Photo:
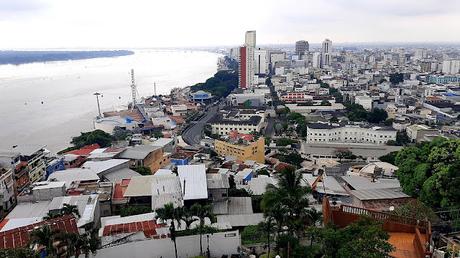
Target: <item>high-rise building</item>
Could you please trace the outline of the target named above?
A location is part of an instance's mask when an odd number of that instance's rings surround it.
[[[321,53],[317,52],[315,52],[314,54],[313,52],[312,59],[312,66],[315,68],[320,68],[321,66]]]
[[[256,31],[247,31],[245,35],[245,42],[244,46],[240,47],[239,60],[239,87],[245,89],[249,88],[254,86],[255,62],[254,51],[255,53],[256,39]]]
[[[256,47],[256,31],[247,31],[245,35],[245,46]]]
[[[321,56],[322,54],[322,62],[321,67],[328,66],[330,66],[331,62],[332,45],[332,41],[328,39],[325,39],[322,43]]]
[[[267,74],[268,72],[268,51],[263,49],[257,48],[254,53],[255,59],[255,74]]]
[[[445,74],[456,74],[460,73],[460,60],[446,60],[442,62],[442,72]]]
[[[300,60],[301,58],[302,60],[302,56],[304,56],[309,50],[309,45],[308,41],[302,40],[296,42],[295,49],[296,55],[298,55]]]

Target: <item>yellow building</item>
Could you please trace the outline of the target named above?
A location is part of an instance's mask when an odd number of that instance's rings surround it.
[[[265,141],[263,137],[261,137],[255,141],[250,141],[242,140],[232,141],[216,140],[214,144],[215,150],[219,155],[224,156],[233,156],[237,158],[237,160],[244,161],[248,160],[252,160],[260,163],[264,163],[265,159]]]

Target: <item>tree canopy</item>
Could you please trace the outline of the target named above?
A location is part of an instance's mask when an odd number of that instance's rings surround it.
[[[460,140],[449,140],[442,138],[437,138],[431,142],[424,142],[414,146],[406,147],[397,153],[395,160],[395,164],[399,167],[397,174],[404,192],[410,195],[420,198],[420,200],[429,206],[435,208],[451,208],[460,206],[460,170]]]
[[[95,131],[87,132],[83,132],[78,136],[72,138],[71,144],[73,144],[76,148],[80,148],[86,145],[97,144],[98,144],[102,147],[109,147],[113,141],[113,137],[109,134],[101,130],[93,130]]]
[[[350,121],[355,121],[357,122],[362,121],[366,121],[370,123],[380,123],[386,120],[388,116],[387,112],[385,110],[376,108],[372,109],[370,112],[365,110],[361,105],[354,103],[349,103],[345,105],[347,110],[347,116]]]
[[[203,90],[209,92],[213,95],[219,98],[228,96],[232,90],[234,90],[238,85],[238,73],[234,71],[218,71],[213,77],[209,78],[203,83],[199,83],[191,86],[191,90],[194,91]]]

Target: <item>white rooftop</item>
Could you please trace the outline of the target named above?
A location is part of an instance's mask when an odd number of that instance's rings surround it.
[[[63,170],[61,171],[57,171],[53,173],[49,176],[48,181],[56,181],[65,182],[67,188],[68,187],[74,182],[81,181],[97,181],[100,179],[97,174],[93,171],[89,169],[76,168],[72,168],[72,169]]]
[[[186,165],[178,166],[178,174],[181,181],[182,189],[185,189],[184,200],[188,200],[207,199],[208,197],[207,185],[206,172],[206,168],[204,164],[199,164],[197,165]]]

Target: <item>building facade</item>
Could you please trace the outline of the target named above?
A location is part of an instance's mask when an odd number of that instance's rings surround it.
[[[322,59],[321,67],[328,66],[330,66],[331,62],[332,45],[332,41],[328,39],[325,39],[322,43],[322,47],[321,51]]]
[[[332,124],[320,123],[315,123],[313,124],[308,124],[307,127],[308,135],[307,133],[306,143],[354,143],[377,144],[384,144],[391,140],[396,141],[396,130],[391,128],[373,127],[368,128],[352,125],[341,126]]]
[[[295,45],[295,52],[299,57],[299,59],[302,59],[302,55],[303,57],[308,51],[309,53],[309,45],[308,41],[302,40],[298,41],[297,41]]]
[[[258,138],[260,139],[250,142],[243,141],[232,143],[227,141],[221,140],[215,140],[215,150],[219,155],[226,156],[233,156],[238,160],[243,161],[252,160],[260,163],[264,163],[265,159],[265,141],[263,137]]]

